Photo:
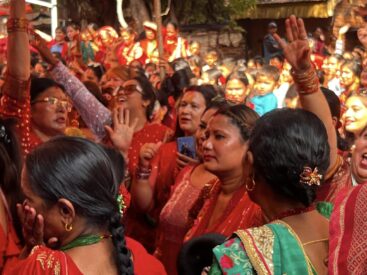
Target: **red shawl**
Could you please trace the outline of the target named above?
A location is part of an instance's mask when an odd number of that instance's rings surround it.
[[[366,217],[367,209],[367,184],[366,183],[357,186],[350,190],[345,190],[338,195],[335,204],[335,208],[331,217],[330,224],[329,258],[328,268],[331,275],[344,274],[367,274],[367,229],[367,221]]]
[[[195,221],[193,226],[186,235],[184,241],[187,241],[197,236],[208,233],[218,233],[228,237],[232,235],[232,233],[239,229],[245,229],[260,226],[265,223],[263,219],[260,207],[251,201],[246,191],[245,186],[243,186],[234,193],[226,208],[219,219],[215,221],[209,226],[209,223],[220,193],[221,184],[218,180],[213,186],[208,198]]]

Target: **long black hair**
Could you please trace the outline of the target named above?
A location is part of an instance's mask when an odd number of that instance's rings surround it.
[[[130,258],[131,254],[126,245],[124,234],[124,228],[122,224],[117,199],[121,175],[112,161],[111,152],[107,152],[103,147],[85,139],[73,137],[57,137],[39,146],[27,156],[25,165],[27,170],[28,180],[32,191],[42,198],[47,206],[55,204],[61,198],[66,198],[73,204],[76,214],[86,219],[89,226],[97,228],[109,228],[116,251],[116,262],[120,274],[133,274],[133,266]]]
[[[324,175],[329,166],[330,158],[329,160],[330,151],[326,129],[317,116],[310,112],[300,109],[278,109],[262,116],[257,122],[250,137],[249,150],[253,153],[255,178],[261,176],[266,183],[270,185],[273,191],[295,201],[300,202],[307,207],[314,201],[316,197],[317,185],[308,185],[300,182],[300,176],[306,167],[310,167],[313,171],[316,167],[319,174]]]
[[[20,186],[21,158],[20,145],[14,130],[15,121],[7,119],[5,120],[0,118],[0,187],[3,192],[9,206],[9,209],[12,216],[12,220],[17,234],[21,241],[23,241],[22,234],[22,226],[17,213],[16,204],[23,202],[23,197]]]

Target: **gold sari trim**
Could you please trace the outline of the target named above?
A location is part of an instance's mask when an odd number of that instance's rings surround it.
[[[242,242],[245,248],[247,254],[253,266],[258,274],[274,274],[273,254],[274,244],[274,235],[271,229],[265,225],[261,227],[257,227],[245,230],[240,230],[235,232]],[[262,257],[258,254],[261,253]]]

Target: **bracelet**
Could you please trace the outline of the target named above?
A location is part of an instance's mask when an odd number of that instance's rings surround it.
[[[301,73],[295,72],[292,68],[291,73],[291,74],[298,88],[298,93],[302,95],[305,95],[314,93],[319,91],[320,84],[315,69],[311,66],[310,68],[305,71]]]
[[[28,32],[28,27],[29,23],[28,19],[24,18],[9,18],[7,22],[7,32],[10,33],[19,31],[20,32]]]
[[[144,167],[138,166],[136,170],[136,178],[139,180],[145,180],[149,179],[152,169],[151,166],[147,167]]]

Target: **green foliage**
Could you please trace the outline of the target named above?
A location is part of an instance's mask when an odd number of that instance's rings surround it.
[[[181,24],[194,24],[217,23],[226,23],[232,25],[236,24],[233,18],[243,13],[247,9],[251,8],[255,8],[256,4],[256,0],[184,0],[186,1],[178,0],[173,0],[174,10]],[[162,2],[166,2],[166,0]]]

